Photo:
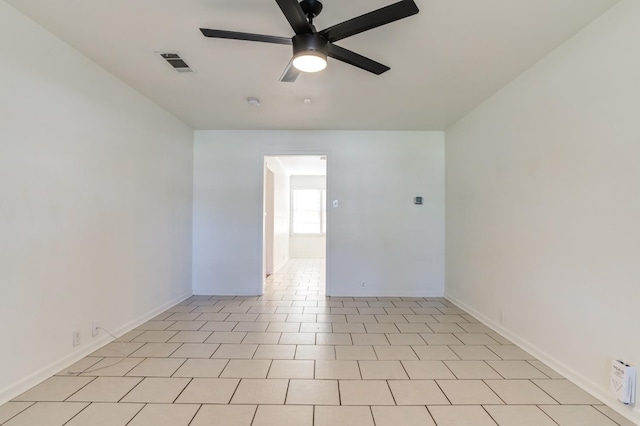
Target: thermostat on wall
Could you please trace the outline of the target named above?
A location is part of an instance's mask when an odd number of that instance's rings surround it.
[[[423,203],[423,197],[421,196],[418,196],[414,197],[414,204],[418,205],[422,205]]]

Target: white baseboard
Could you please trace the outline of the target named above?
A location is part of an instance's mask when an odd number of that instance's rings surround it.
[[[259,297],[262,295],[260,294],[256,294],[256,292],[218,292],[214,294],[212,293],[204,293],[200,292],[198,293],[194,293],[194,295],[198,296],[202,296],[217,297],[215,296],[224,297]]]
[[[330,295],[332,297],[352,297],[356,298],[369,297],[391,297],[420,298],[439,298],[444,296],[441,292],[424,293],[426,292],[401,292],[393,291],[391,292],[365,292],[356,294],[350,293],[343,293],[337,292]]]
[[[110,335],[102,335],[95,340],[81,346],[68,355],[50,364],[18,382],[0,390],[0,406],[56,374],[114,340]],[[188,292],[133,320],[115,330],[111,330],[115,336],[119,337],[127,333],[161,313],[190,297],[192,293]]]
[[[594,397],[598,399],[618,413],[636,424],[640,424],[640,413],[632,407],[625,406],[618,401],[615,397],[611,395],[608,388],[604,388],[574,370],[566,364],[551,356],[541,349],[513,333],[502,325],[494,321],[465,303],[453,296],[445,292],[445,298],[477,319],[487,326],[506,338],[535,357]]]
[[[278,272],[282,266],[284,266],[289,259],[290,258],[286,258],[286,259],[279,263],[274,269],[273,275],[274,274],[278,273]]]

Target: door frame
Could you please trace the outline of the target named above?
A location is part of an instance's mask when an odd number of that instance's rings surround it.
[[[326,231],[325,256],[325,295],[330,297],[332,293],[331,264],[332,266],[331,255],[332,211],[334,210],[331,208],[332,192],[331,172],[332,158],[331,150],[298,150],[286,149],[271,149],[262,151],[260,154],[262,194],[262,199],[260,215],[263,223],[261,234],[261,242],[260,247],[261,259],[257,283],[257,295],[262,296],[264,292],[264,286],[265,232],[264,209],[265,204],[266,168],[265,157],[307,156],[325,156],[326,158]]]
[[[264,264],[263,279],[265,279],[274,272],[274,249],[274,233],[275,219],[274,221],[275,208],[274,204],[275,198],[275,176],[273,171],[267,166],[265,161],[264,209],[264,213],[263,232],[264,236],[263,247],[264,252],[263,257]]]

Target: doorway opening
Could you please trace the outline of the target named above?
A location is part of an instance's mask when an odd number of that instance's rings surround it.
[[[283,292],[288,296],[318,295],[324,296],[326,292],[326,279],[328,220],[327,198],[327,155],[265,155],[264,160],[264,211],[263,234],[263,294],[266,296],[274,291]]]

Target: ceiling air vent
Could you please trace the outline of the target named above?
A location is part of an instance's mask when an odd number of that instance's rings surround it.
[[[176,53],[160,53],[160,56],[168,62],[176,71],[181,72],[194,72],[185,61]]]

